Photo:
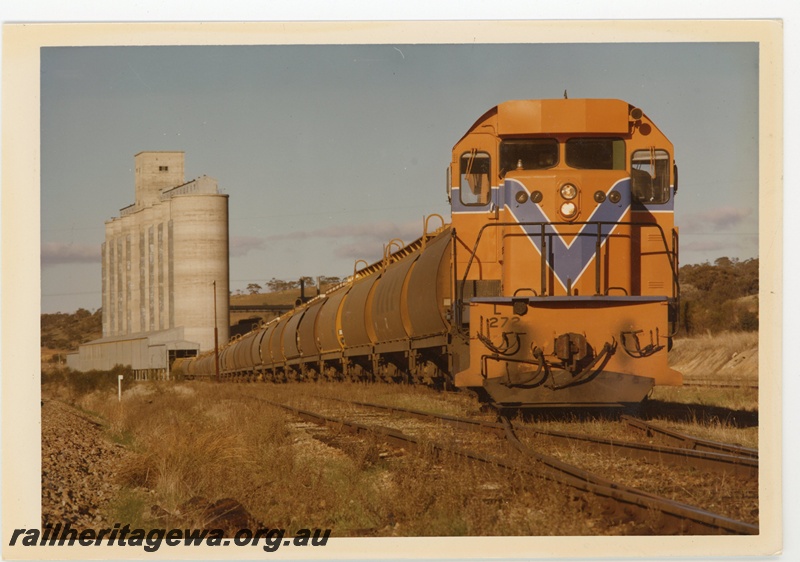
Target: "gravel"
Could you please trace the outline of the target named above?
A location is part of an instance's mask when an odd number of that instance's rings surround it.
[[[119,487],[115,482],[115,469],[129,452],[123,446],[109,442],[104,436],[101,426],[70,406],[54,400],[45,400],[42,405],[42,518],[43,528],[69,522],[73,529],[97,529],[111,527],[114,522],[106,521],[106,508],[119,492]]]

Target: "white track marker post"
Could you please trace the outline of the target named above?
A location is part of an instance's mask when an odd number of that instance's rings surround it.
[[[123,375],[118,375],[118,401],[121,402],[121,382],[123,379]]]

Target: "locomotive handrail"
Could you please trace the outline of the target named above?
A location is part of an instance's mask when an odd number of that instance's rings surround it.
[[[677,229],[673,227],[672,232],[672,244],[674,257],[673,272],[679,272],[679,233]],[[670,337],[674,335],[678,332],[680,324],[680,310],[676,311],[676,312],[674,329],[670,332]],[[678,302],[680,301],[680,283],[676,281],[675,286],[675,297]],[[676,168],[676,174],[677,172],[677,166]],[[677,177],[676,182],[677,184]]]
[[[524,226],[540,227],[539,232],[541,247],[541,297],[547,296],[547,238],[558,234],[557,232],[547,233],[546,226],[562,226],[597,225],[597,233],[579,232],[575,236],[596,236],[595,273],[595,282],[596,294],[600,295],[600,248],[602,244],[602,227],[606,225],[613,226],[617,225],[650,228],[656,228],[660,235],[673,278],[672,299],[679,299],[679,286],[677,256],[677,246],[673,245],[673,250],[669,249],[663,227],[657,223],[633,221],[526,221],[524,222],[512,222],[490,223],[484,224],[479,231],[461,280],[461,284],[458,288],[458,298],[456,309],[457,328],[460,332],[462,320],[462,311],[466,281],[484,232],[488,228]],[[457,281],[457,262],[454,261],[454,277]],[[677,231],[672,229],[673,242],[677,241]],[[538,234],[531,232],[525,232],[526,236],[531,237]]]

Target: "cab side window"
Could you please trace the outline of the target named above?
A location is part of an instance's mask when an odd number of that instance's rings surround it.
[[[460,194],[461,202],[465,205],[486,205],[490,202],[491,192],[491,159],[488,153],[474,149],[461,155],[460,162]]]
[[[638,150],[633,152],[631,163],[631,181],[632,197],[634,201],[646,203],[661,204],[667,202],[670,196],[669,174],[670,160],[668,151],[652,148],[648,150]]]

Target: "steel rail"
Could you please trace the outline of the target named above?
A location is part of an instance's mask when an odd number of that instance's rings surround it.
[[[732,382],[727,383],[711,381],[684,381],[682,384],[683,387],[692,387],[715,388],[759,389],[758,384],[753,384],[744,382],[740,383]]]
[[[753,457],[712,451],[700,451],[683,447],[671,447],[617,440],[587,435],[581,435],[567,432],[524,427],[515,430],[538,437],[542,436],[559,441],[580,442],[591,449],[610,454],[623,454],[628,458],[643,459],[651,462],[673,466],[690,466],[702,469],[722,472],[746,479],[753,479],[758,477],[758,459]],[[507,436],[504,424],[433,413],[411,409],[364,402],[317,396],[317,397],[384,411],[391,413],[395,412],[423,419],[439,421],[457,428],[491,432],[503,437]]]
[[[665,428],[659,426],[627,415],[621,415],[620,418],[630,426],[644,432],[650,436],[659,435],[678,444],[680,447],[694,450],[718,452],[747,458],[758,459],[758,450],[741,446],[713,441],[693,436]]]
[[[513,471],[522,472],[534,477],[541,477],[612,502],[619,520],[629,520],[633,514],[643,521],[651,521],[655,512],[662,514],[658,531],[664,534],[676,533],[705,535],[710,534],[737,534],[741,535],[758,534],[758,526],[736,520],[638,490],[610,482],[581,469],[529,450],[523,446],[522,450],[528,458],[538,461],[535,465],[515,463],[427,441],[420,440],[394,429],[375,425],[368,426],[360,423],[329,416],[260,398],[251,397],[290,412],[304,420],[354,434],[375,435],[389,443],[402,448],[409,447],[438,454],[447,454]]]
[[[551,430],[541,430],[533,428],[523,428],[522,431],[529,432],[555,439],[560,439],[581,442],[590,448],[613,454],[623,453],[626,458],[643,459],[651,462],[673,466],[689,466],[714,472],[721,472],[745,479],[754,479],[758,477],[759,465],[758,459],[748,456],[710,451],[701,451],[687,448],[663,446],[627,441],[620,441],[588,435],[581,435]]]
[[[644,493],[637,489],[618,484],[608,487],[598,482],[595,476],[591,473],[538,453],[521,443],[515,434],[513,428],[508,420],[503,418],[506,429],[507,440],[523,454],[557,470],[569,471],[570,476],[582,479],[582,483],[590,493],[613,500],[624,509],[632,507],[645,511],[644,518],[647,512],[657,511],[662,513],[664,528],[659,529],[664,534],[671,533],[694,534],[759,534],[758,526],[732,519],[668,499]]]

